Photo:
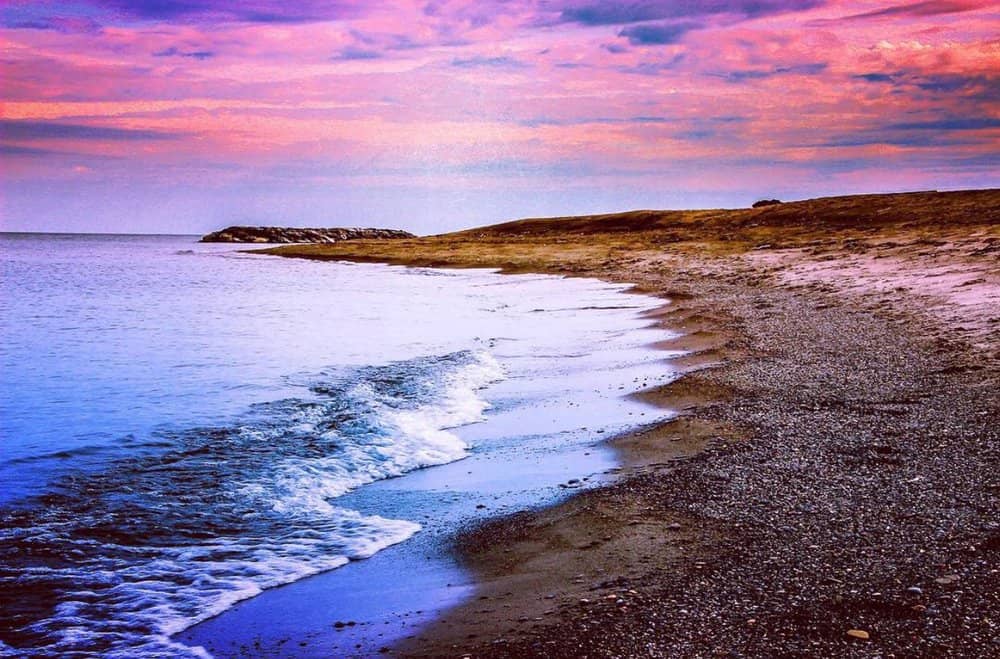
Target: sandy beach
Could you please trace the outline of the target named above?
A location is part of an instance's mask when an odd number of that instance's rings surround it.
[[[496,267],[508,272],[547,272],[635,283],[636,291],[665,299],[650,320],[684,335],[659,347],[686,354],[671,361],[687,373],[672,384],[633,395],[682,413],[677,419],[609,440],[621,456],[618,480],[551,508],[495,518],[454,538],[455,553],[479,578],[475,596],[391,652],[407,656],[749,656],[988,656],[1000,654],[1000,524],[997,517],[1000,475],[1000,190],[828,198],[742,210],[642,211],[605,216],[527,220],[433,237],[284,247],[267,251],[284,256],[448,267]]]

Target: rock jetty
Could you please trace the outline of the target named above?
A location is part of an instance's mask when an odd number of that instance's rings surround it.
[[[372,228],[310,228],[276,227],[231,226],[224,229],[204,235],[199,242],[250,243],[333,243],[345,240],[358,239],[389,239],[412,238],[416,235],[400,230]]]

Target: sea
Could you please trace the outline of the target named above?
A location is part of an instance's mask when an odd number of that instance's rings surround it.
[[[443,534],[509,505],[544,505],[607,479],[617,460],[603,439],[665,415],[628,397],[629,392],[673,378],[662,354],[649,346],[667,335],[647,315],[663,302],[595,279],[290,259],[246,252],[246,245],[199,244],[194,236],[0,234],[0,624],[0,656],[208,656],[226,653],[191,640],[190,629],[259,594],[361,561],[434,528]],[[435,482],[418,497],[405,495],[407,484]]]

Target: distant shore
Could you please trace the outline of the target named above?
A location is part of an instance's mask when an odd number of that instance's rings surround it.
[[[614,440],[625,465],[619,481],[545,510],[517,513],[468,530],[454,540],[457,553],[479,578],[478,595],[395,650],[413,656],[871,656],[983,656],[1000,653],[1000,529],[1000,477],[1000,190],[839,197],[728,211],[639,211],[617,215],[523,221],[427,238],[282,247],[265,251],[283,256],[560,273],[629,282],[670,302],[651,320],[686,334],[665,347],[689,352],[674,363],[690,372],[669,386],[638,395],[684,412],[678,419]]]

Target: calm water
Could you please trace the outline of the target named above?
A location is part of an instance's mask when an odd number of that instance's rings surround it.
[[[508,456],[594,437],[582,430],[597,423],[613,431],[634,422],[618,388],[598,385],[604,372],[646,373],[657,357],[641,345],[657,337],[635,331],[647,324],[638,314],[656,301],[623,293],[621,287],[590,280],[312,262],[242,254],[235,246],[201,245],[185,237],[0,235],[0,483],[0,653],[60,656],[72,652],[127,656],[139,653],[204,654],[169,637],[268,588],[369,556],[420,531],[420,518],[399,499],[381,511],[351,509],[348,495],[379,481],[506,447]]]

